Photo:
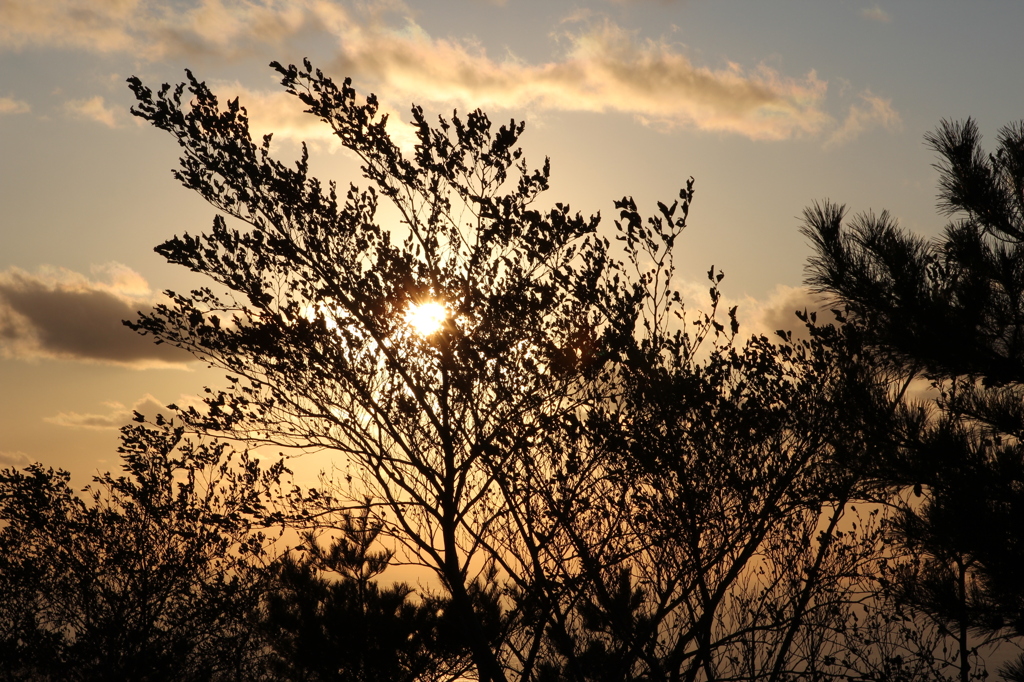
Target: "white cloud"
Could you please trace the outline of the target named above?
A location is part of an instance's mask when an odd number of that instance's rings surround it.
[[[806,337],[806,326],[796,316],[797,310],[818,313],[818,323],[828,323],[833,317],[827,312],[828,306],[825,300],[803,287],[795,287],[779,284],[765,298],[759,299],[748,296],[737,298],[728,295],[727,291],[722,293],[718,306],[717,320],[728,328],[728,309],[737,306],[737,319],[740,325],[738,339],[742,340],[755,335],[763,335],[773,340],[778,341],[777,331],[791,331],[796,338]],[[709,312],[711,307],[708,293],[709,283],[705,281],[688,281],[681,284],[680,289],[685,305],[688,319],[695,320],[700,312]]]
[[[803,287],[795,287],[784,285],[777,285],[767,298],[762,300],[748,299],[740,310],[745,310],[744,317],[747,321],[746,328],[747,334],[761,334],[777,341],[777,331],[792,331],[795,338],[807,338],[806,325],[797,317],[797,312],[816,313],[819,325],[832,321],[832,316],[828,311],[828,303],[824,298]]]
[[[683,46],[668,40],[644,38],[592,13],[577,13],[553,35],[559,53],[548,62],[526,63],[507,55],[496,59],[475,42],[433,37],[415,22],[411,11],[398,0],[346,3],[336,0],[197,0],[182,8],[137,0],[111,0],[100,4],[86,0],[6,0],[0,7],[0,48],[17,49],[31,45],[125,53],[143,59],[204,55],[225,59],[258,53],[318,34],[333,37],[337,45],[330,72],[355,76],[358,86],[379,89],[393,108],[403,111],[409,101],[471,107],[624,113],[657,128],[683,127],[741,135],[762,141],[827,134],[838,126],[826,109],[827,84],[812,71],[802,76],[789,76],[765,64],[743,66],[731,63],[716,67],[694,63]],[[99,98],[75,103],[75,111],[111,126],[116,119]],[[310,125],[300,124],[288,113],[284,134],[316,139]],[[842,127],[844,139],[857,129],[853,125]],[[274,99],[271,117],[284,110]]]
[[[124,326],[121,320],[137,318],[138,311],[149,312],[156,300],[144,278],[124,265],[112,263],[94,268],[93,279],[62,268],[45,268],[35,275],[16,268],[0,272],[0,355],[21,359],[58,359],[105,363],[142,369],[156,367],[184,369],[192,356],[167,344],[155,345],[151,337],[143,337]]]
[[[881,127],[890,132],[898,132],[903,126],[901,115],[892,107],[891,100],[877,96],[869,91],[864,91],[859,96],[860,101],[850,106],[847,116],[840,127],[832,132],[825,144],[831,146],[842,144],[855,138],[867,131]]]
[[[871,6],[861,10],[861,15],[866,19],[880,23],[889,23],[892,21],[891,16],[876,3]]]
[[[159,413],[168,418],[173,416],[172,411],[167,409],[165,405],[151,395],[147,394],[128,407],[119,402],[113,401],[102,403],[108,408],[105,413],[97,414],[93,413],[61,412],[54,416],[45,418],[46,422],[66,427],[96,430],[111,430],[118,429],[132,421],[133,412],[139,412],[151,420]]]
[[[27,113],[31,111],[31,107],[27,102],[9,97],[0,97],[0,115],[7,114],[12,114]]]
[[[107,106],[102,96],[95,96],[88,99],[82,99],[70,100],[64,103],[64,111],[71,116],[94,121],[111,128],[117,127],[117,123],[115,111]]]

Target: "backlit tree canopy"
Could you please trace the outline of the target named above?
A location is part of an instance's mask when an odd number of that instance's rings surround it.
[[[807,210],[804,231],[817,251],[809,266],[809,284],[837,300],[866,328],[866,341],[891,363],[930,379],[940,391],[938,417],[931,421],[911,420],[890,436],[903,447],[902,465],[893,470],[893,480],[927,490],[924,504],[905,510],[898,530],[907,544],[926,556],[922,569],[909,573],[905,581],[906,597],[926,609],[956,637],[961,651],[961,681],[970,677],[966,663],[972,630],[991,638],[1024,635],[1024,584],[1020,579],[1024,556],[1024,410],[1024,122],[1001,128],[995,154],[984,153],[977,124],[969,119],[963,122],[945,122],[925,140],[938,155],[939,209],[954,218],[940,238],[930,241],[904,232],[888,214],[858,216],[844,224],[845,209],[828,203]],[[1024,679],[1024,657],[1013,679]]]
[[[328,453],[336,470],[319,488],[277,488],[283,467],[274,468],[257,490],[237,480],[219,490],[252,494],[238,519],[301,531],[302,545],[255,575],[263,595],[243,612],[256,640],[243,659],[267,679],[575,680],[940,680],[959,653],[942,655],[943,627],[898,589],[915,556],[893,541],[891,504],[903,484],[890,476],[904,446],[890,435],[918,413],[901,399],[913,371],[881,363],[861,324],[820,325],[803,313],[804,334],[742,339],[736,308],[719,315],[721,273],[710,268],[705,311],[687,309],[678,291],[673,257],[694,199],[693,181],[646,219],[629,196],[615,202],[614,228],[545,200],[550,165],[528,166],[518,145],[523,123],[494,126],[480,110],[429,123],[421,108],[411,110],[417,145],[407,153],[394,144],[373,95],[363,99],[306,63],[302,67],[274,65],[284,84],[360,160],[364,186],[325,184],[310,175],[307,151],[290,167],[271,156],[271,138],[251,140],[246,111],[236,100],[222,104],[198,78],[154,91],[132,78],[136,115],[174,136],[183,151],[176,178],[218,209],[209,232],[176,236],[156,248],[168,260],[208,277],[209,287],[179,294],[129,325],[159,342],[174,344],[227,373],[226,388],[207,388],[204,405],[179,409],[172,427],[214,443],[230,440],[289,455]],[[389,561],[429,568],[434,580],[418,587],[377,585]]]

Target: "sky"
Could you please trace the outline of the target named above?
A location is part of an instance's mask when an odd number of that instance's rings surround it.
[[[358,165],[279,85],[269,62],[298,63],[305,57],[337,80],[350,76],[359,93],[377,93],[400,143],[409,139],[409,104],[420,104],[433,117],[482,108],[493,121],[526,120],[523,148],[532,166],[552,158],[552,184],[545,201],[567,203],[584,214],[601,213],[610,229],[614,200],[630,194],[648,214],[694,176],[696,196],[678,255],[680,286],[698,301],[708,267],[724,270],[724,304],[737,305],[744,333],[796,326],[792,311],[810,302],[802,286],[809,248],[799,232],[802,210],[827,198],[856,212],[888,210],[907,230],[937,237],[946,220],[934,210],[937,174],[923,136],[945,119],[976,118],[991,150],[999,127],[1024,117],[1024,2],[818,0],[405,0],[187,0],[0,0],[0,467],[35,462],[69,469],[82,485],[95,471],[116,468],[118,431],[135,409],[150,414],[171,402],[180,404],[223,379],[176,349],[156,345],[120,324],[160,301],[164,290],[182,290],[206,283],[161,259],[152,248],[175,234],[208,230],[215,212],[170,177],[178,155],[175,141],[131,116],[127,78],[135,74],[150,88],[183,80],[186,67],[224,98],[239,96],[257,134],[274,132],[273,151],[286,161],[297,158],[302,140],[309,144],[312,171],[324,180],[358,181]]]

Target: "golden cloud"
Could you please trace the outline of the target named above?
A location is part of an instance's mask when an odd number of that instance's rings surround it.
[[[621,112],[633,115],[643,122],[741,134],[754,139],[783,139],[799,134],[816,134],[832,119],[820,109],[827,86],[812,73],[801,79],[786,78],[764,64],[749,72],[734,63],[719,71],[696,66],[683,54],[666,42],[644,40],[606,20],[578,33],[564,32],[560,38],[569,45],[563,60],[533,66],[510,60],[496,62],[474,46],[432,39],[417,30],[398,36],[382,31],[363,31],[353,40],[341,40],[338,70],[369,73],[381,81],[393,98],[396,91],[412,98],[472,103],[482,107],[531,107],[561,111]]]
[[[664,40],[644,39],[606,19],[596,19],[590,14],[577,14],[553,36],[562,50],[558,58],[542,63],[525,63],[511,56],[495,60],[476,42],[433,38],[413,20],[411,11],[398,0],[352,5],[330,0],[200,0],[177,12],[166,5],[127,0],[97,3],[86,0],[8,0],[0,6],[0,48],[16,49],[30,45],[128,53],[134,57],[153,60],[176,56],[210,55],[225,59],[259,53],[313,33],[334,37],[338,48],[330,70],[384,90],[390,102],[431,102],[473,107],[626,113],[643,123],[664,128],[682,127],[741,135],[757,140],[777,140],[826,134],[838,125],[824,109],[828,85],[812,71],[801,77],[786,76],[763,63],[750,68],[731,63],[717,69],[693,63],[683,46]],[[846,139],[864,127],[863,107],[835,139]],[[288,119],[287,135],[309,129]],[[101,114],[102,101],[91,110]]]
[[[0,97],[0,115],[5,114],[11,114],[28,113],[31,109],[30,105],[26,102],[9,97]]]
[[[103,96],[96,96],[86,99],[70,100],[64,103],[63,109],[68,115],[100,123],[111,128],[117,127],[117,117],[115,111],[106,105]]]
[[[17,49],[33,46],[68,49],[79,49],[101,53],[126,53],[142,59],[157,60],[176,55],[209,55],[231,57],[251,53],[254,48],[276,44],[302,30],[314,1],[293,3],[276,0],[202,0],[184,8],[167,3],[130,0],[7,0],[0,4],[0,48]]]
[[[860,101],[850,106],[848,113],[841,126],[830,135],[825,144],[826,147],[839,145],[848,142],[867,131],[881,127],[890,132],[897,132],[903,128],[902,116],[891,106],[891,100],[879,97],[869,91],[865,91],[858,96]]]
[[[16,49],[32,46],[85,49],[104,53],[137,50],[140,42],[134,30],[145,12],[139,0],[110,0],[106,2],[95,2],[88,0],[10,0],[0,4],[0,46]]]

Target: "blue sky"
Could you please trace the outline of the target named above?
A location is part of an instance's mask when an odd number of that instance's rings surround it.
[[[0,0],[0,464],[38,461],[70,468],[81,476],[114,463],[118,428],[135,405],[145,410],[184,399],[219,379],[185,356],[134,337],[118,320],[159,300],[161,290],[190,287],[201,282],[161,261],[151,248],[174,234],[208,228],[214,212],[170,178],[177,154],[173,140],[134,122],[126,77],[138,74],[148,85],[179,81],[188,67],[226,96],[240,95],[258,133],[276,131],[274,148],[286,159],[297,156],[299,139],[309,140],[316,172],[343,182],[356,179],[356,165],[296,103],[279,91],[268,62],[311,60],[338,79],[351,75],[359,91],[378,93],[401,140],[410,101],[437,115],[481,107],[496,121],[525,118],[524,148],[532,164],[551,156],[554,178],[547,200],[611,218],[613,200],[631,194],[642,207],[673,197],[689,176],[696,177],[696,199],[679,256],[680,276],[696,293],[710,264],[726,271],[723,291],[749,332],[774,329],[808,300],[801,286],[808,249],[798,232],[800,212],[813,201],[830,198],[856,211],[889,209],[908,229],[936,236],[945,222],[934,210],[936,175],[921,137],[945,118],[975,117],[991,143],[999,126],[1024,117],[1023,4],[1017,2],[646,0],[451,2],[306,0],[291,1]]]

